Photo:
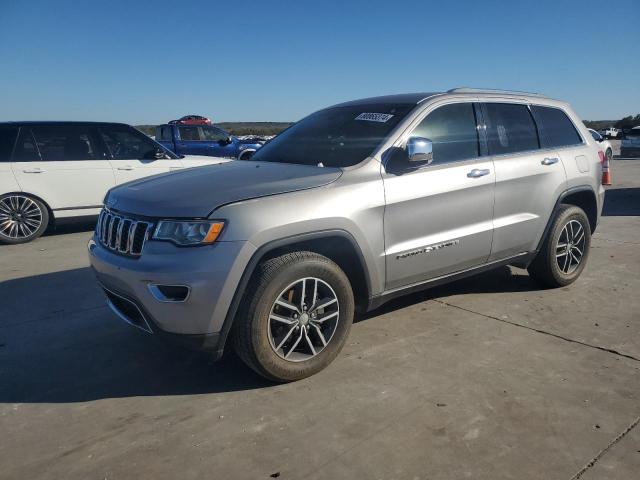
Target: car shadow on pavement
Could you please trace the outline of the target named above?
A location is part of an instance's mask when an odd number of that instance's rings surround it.
[[[606,190],[602,216],[640,216],[640,188],[617,188]]]
[[[85,232],[89,232],[94,230],[97,221],[97,217],[93,218],[76,222],[58,225],[55,226],[55,228],[48,228],[43,236],[52,236],[64,234]]]
[[[356,321],[361,321],[417,304],[425,301],[448,297],[454,295],[477,293],[494,293],[539,291],[544,288],[534,282],[524,270],[511,268],[506,265],[492,270],[450,283],[424,290],[392,300],[378,308],[356,319]]]
[[[233,354],[227,355],[219,362],[212,362],[207,355],[164,343],[161,339],[137,330],[121,322],[105,305],[106,300],[88,267],[10,280],[0,283],[0,364],[0,403],[58,403],[81,402],[107,398],[200,394],[234,391],[267,387],[271,385],[249,369]]]
[[[244,365],[234,354],[230,353],[219,362],[212,362],[206,354],[166,344],[157,338],[134,329],[118,320],[105,305],[105,299],[88,267],[5,281],[0,284],[0,295],[4,300],[0,305],[0,403],[65,403],[137,396],[157,396],[206,394],[263,388],[273,386]],[[365,320],[434,298],[457,294],[537,290],[526,274],[513,273],[507,266],[478,276],[394,300],[358,319]]]

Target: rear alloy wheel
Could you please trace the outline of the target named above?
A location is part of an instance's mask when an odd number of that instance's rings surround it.
[[[528,269],[530,276],[535,280],[548,287],[558,287],[565,286],[575,281],[584,269],[589,253],[591,234],[590,224],[586,215],[582,209],[576,206],[568,205],[561,205],[542,247]]]
[[[49,221],[49,217],[47,209],[39,200],[23,194],[7,194],[0,197],[0,243],[11,244],[27,243],[39,237],[46,229]]]
[[[239,312],[234,324],[233,340],[236,352],[247,365],[266,378],[281,382],[295,381],[315,374],[331,363],[343,347],[353,322],[354,308],[353,292],[347,276],[332,260],[312,252],[301,251],[286,254],[266,261],[258,266],[246,291],[243,307]]]

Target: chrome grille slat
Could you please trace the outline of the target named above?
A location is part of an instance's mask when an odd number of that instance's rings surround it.
[[[96,228],[96,237],[102,246],[116,253],[134,257],[138,257],[141,255],[144,245],[153,226],[151,222],[139,220],[115,213],[105,208],[102,211],[99,216]]]

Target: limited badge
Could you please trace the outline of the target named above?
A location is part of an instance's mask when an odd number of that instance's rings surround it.
[[[394,116],[392,114],[374,113],[362,113],[356,117],[355,120],[371,121],[376,122],[384,123]]]

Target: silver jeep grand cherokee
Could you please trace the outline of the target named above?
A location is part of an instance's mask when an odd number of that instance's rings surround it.
[[[273,381],[293,381],[319,372],[337,356],[349,333],[355,311],[372,310],[391,298],[503,265],[526,267],[534,280],[552,288],[572,283],[584,268],[603,203],[601,152],[588,131],[566,103],[527,93],[456,88],[444,93],[406,94],[353,101],[318,111],[290,127],[259,150],[251,160],[202,167],[138,180],[110,190],[89,248],[91,264],[114,312],[130,324],[150,333],[167,335],[207,350],[219,358],[229,341],[249,367]]]

